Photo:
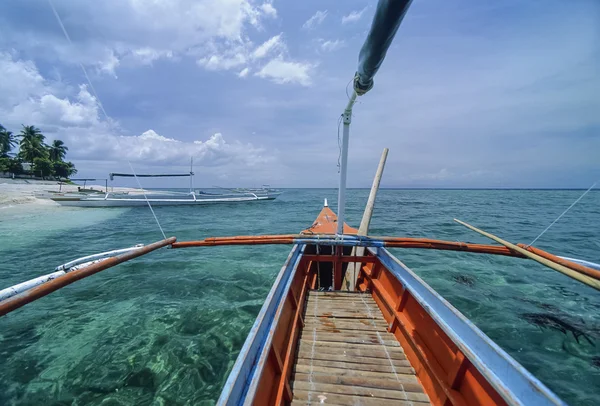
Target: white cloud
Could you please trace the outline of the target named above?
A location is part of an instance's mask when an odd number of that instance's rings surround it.
[[[329,40],[325,41],[321,40],[321,48],[323,51],[330,52],[334,51],[341,48],[345,46],[345,41],[341,40]]]
[[[160,135],[155,132],[154,130],[150,129],[141,134],[138,138],[144,140],[155,140],[167,142],[181,142],[172,138],[168,138]]]
[[[249,68],[246,67],[241,71],[238,73],[238,77],[243,78],[247,77],[247,76],[249,73]]]
[[[297,83],[308,87],[311,83],[310,74],[313,68],[313,65],[305,63],[286,61],[281,57],[278,57],[268,62],[256,75],[263,78],[267,78],[278,84],[293,83]]]
[[[266,15],[275,18],[277,17],[277,10],[269,3],[263,3],[260,8],[265,14]]]
[[[325,19],[327,15],[327,10],[323,11],[318,11],[305,22],[302,27],[303,29],[307,29],[309,30],[321,24]]]
[[[81,85],[75,94],[61,83],[48,81],[42,77],[33,62],[19,60],[7,53],[0,53],[0,75],[4,74],[12,82],[0,81],[1,93],[14,96],[0,98],[0,116],[4,125],[11,130],[18,131],[22,123],[36,125],[50,139],[61,138],[69,147],[68,159],[82,161],[111,161],[119,163],[130,161],[150,166],[157,165],[180,165],[192,156],[196,158],[195,163],[200,166],[225,168],[232,174],[244,172],[244,168],[270,164],[276,160],[275,151],[271,148],[267,154],[265,149],[248,143],[228,142],[221,133],[216,133],[204,140],[200,136],[194,141],[184,141],[162,135],[150,129],[137,136],[124,135],[117,123],[108,122],[100,118],[98,101],[91,95],[85,85]],[[28,85],[24,85],[23,81],[27,81]]]
[[[0,76],[3,80],[0,80],[0,101],[4,104],[10,106],[28,98],[31,94],[44,87],[44,80],[37,70],[35,64],[31,61],[13,60],[13,55],[7,52],[0,52]]]
[[[212,55],[208,57],[198,60],[198,64],[204,67],[209,70],[228,70],[239,66],[245,64],[247,58],[242,53],[238,53],[231,56],[221,55]]]
[[[148,65],[159,59],[168,59],[189,56],[199,61],[199,65],[211,69],[228,69],[240,65],[238,53],[248,57],[253,47],[251,36],[263,30],[262,20],[277,18],[277,11],[270,2],[250,0],[166,0],[147,1],[139,0],[107,0],[99,4],[84,3],[73,8],[67,2],[56,1],[56,9],[72,39],[72,45],[61,35],[57,35],[58,27],[53,20],[51,25],[29,25],[21,14],[6,16],[4,27],[6,34],[0,37],[0,48],[18,45],[19,49],[35,55],[37,60],[44,60],[56,64],[57,59],[64,63],[76,65],[80,63],[96,71],[116,78],[118,69],[124,66],[130,67],[136,64]],[[102,33],[101,37],[89,35],[91,32]]]
[[[365,7],[365,8],[361,10],[357,10],[353,11],[347,15],[342,17],[342,24],[350,23],[359,21],[362,17],[363,13],[366,11],[367,7]]]
[[[173,57],[173,52],[169,50],[157,50],[150,47],[142,47],[132,51],[132,56],[143,65],[151,65],[155,61],[162,58],[166,58],[168,59]]]
[[[110,49],[106,49],[106,57],[100,60],[97,65],[100,72],[106,73],[115,78],[117,78],[116,72],[116,68],[119,66],[120,62],[119,58],[116,56],[114,51]]]
[[[282,39],[282,32],[266,41],[254,50],[253,55],[252,53],[253,58],[258,59],[265,57],[268,53],[274,51],[278,49],[285,49],[285,45]]]

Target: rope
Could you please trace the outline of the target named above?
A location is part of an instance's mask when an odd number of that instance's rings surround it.
[[[130,167],[136,181],[143,194],[155,220],[165,240],[167,238],[154,211],[151,205],[139,180],[136,175],[132,165],[129,160],[128,162]]]
[[[102,103],[90,79],[86,70],[81,62],[78,62],[79,65],[93,93],[93,94],[97,101],[99,106],[107,120],[111,121],[104,108]],[[71,46],[73,46],[71,39],[63,23],[52,2],[52,0],[47,0],[56,18],[58,23],[62,30],[65,37]]]
[[[588,189],[576,200],[561,214],[532,241],[528,246],[532,246],[543,234],[547,231],[561,218],[573,207],[589,192],[596,186],[596,183],[595,183]]]
[[[404,400],[407,401],[411,406],[413,403],[409,401],[401,381],[398,375],[395,367],[388,350],[382,337],[380,333],[377,329],[377,325],[375,323],[375,317],[372,313],[370,309],[363,296],[363,293],[358,293],[366,309],[372,325],[378,339],[379,344],[381,345],[391,366],[391,369],[396,379],[405,398]]]
[[[337,163],[338,173],[340,173],[341,167],[341,160],[342,148],[340,136],[340,127],[343,119],[343,115],[340,115],[339,120],[338,118],[337,135],[338,147],[339,151]]]

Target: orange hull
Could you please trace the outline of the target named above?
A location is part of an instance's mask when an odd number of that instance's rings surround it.
[[[350,257],[351,247],[340,245],[295,245],[271,290],[223,390],[219,403],[223,405],[251,404],[258,405],[318,404],[420,404],[451,405],[563,404],[556,396],[495,344],[384,248],[369,248],[363,257]],[[356,294],[318,291],[318,288],[339,290],[347,262],[362,263],[356,286]],[[311,227],[302,234],[334,234],[338,218],[326,206]],[[356,234],[356,229],[344,225],[345,234]]]

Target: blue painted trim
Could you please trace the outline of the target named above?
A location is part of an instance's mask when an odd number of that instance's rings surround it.
[[[385,242],[381,240],[371,239],[367,237],[358,238],[355,236],[344,236],[344,238],[300,238],[294,239],[294,244],[320,245],[321,246],[325,245],[330,246],[348,246],[357,247],[355,246],[364,247],[384,247]]]
[[[255,392],[257,378],[261,375],[264,362],[260,364],[261,360],[265,360],[269,351],[265,351],[269,346],[275,326],[274,322],[280,313],[280,305],[284,300],[304,250],[306,246],[294,245],[288,257],[272,287],[251,329],[233,368],[228,377],[217,404],[222,405],[242,405],[247,399],[251,400]]]
[[[504,399],[508,404],[523,405],[566,405],[563,401],[496,344],[455,308],[430,287],[411,270],[384,248],[369,248],[370,252],[374,254],[389,271],[400,281],[417,301]]]

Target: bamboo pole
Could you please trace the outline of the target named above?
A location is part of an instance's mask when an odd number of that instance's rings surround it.
[[[136,250],[127,252],[123,254],[105,259],[97,263],[69,272],[43,284],[11,297],[1,302],[0,303],[0,317],[27,304],[51,293],[78,280],[82,279],[126,261],[143,255],[165,246],[170,245],[176,241],[176,237],[172,237],[147,245]]]
[[[522,244],[516,244],[520,247],[556,263],[563,265],[578,272],[586,275],[598,280],[600,280],[600,270],[596,270],[574,262],[559,257],[535,247]]]
[[[479,229],[455,218],[454,221],[474,231],[503,245],[508,248],[517,252],[539,263],[564,274],[574,279],[598,290],[600,290],[600,281],[592,278],[577,271],[560,264],[554,262],[539,255],[533,253],[516,245],[502,239],[494,235]]]
[[[373,182],[363,216],[357,234],[359,236],[367,236],[374,208],[374,206],[381,179],[389,150],[388,148],[384,148],[380,160]],[[354,291],[358,272],[361,266],[361,263],[349,263],[346,270],[342,285],[342,290]],[[351,256],[363,256],[365,251],[365,247],[353,247]]]

